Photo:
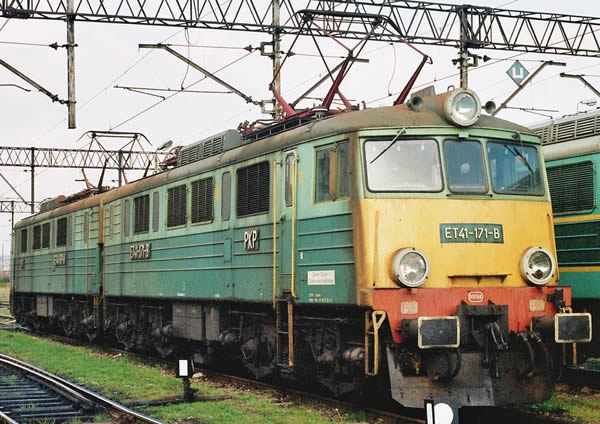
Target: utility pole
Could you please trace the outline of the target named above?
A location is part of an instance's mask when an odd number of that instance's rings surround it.
[[[273,82],[273,86],[277,93],[281,93],[281,75],[279,71],[281,64],[281,57],[280,55],[281,47],[280,43],[281,39],[280,16],[280,0],[273,0],[272,13],[272,48],[273,74],[274,78]],[[277,120],[282,117],[282,110],[278,101],[273,97],[273,117]]]
[[[35,214],[35,149],[33,146],[31,149],[31,170],[30,168],[31,176],[31,214]]]
[[[76,108],[75,79],[75,38],[74,25],[75,21],[74,6],[74,0],[67,0],[67,17],[66,21],[67,25],[67,61],[68,83],[68,128],[72,129],[76,128]]]
[[[469,54],[467,44],[468,37],[467,34],[467,20],[465,8],[460,8],[458,12],[459,19],[460,23],[460,35],[459,58],[458,62],[459,66],[460,74],[460,87],[465,89],[468,88],[468,78],[469,58]]]

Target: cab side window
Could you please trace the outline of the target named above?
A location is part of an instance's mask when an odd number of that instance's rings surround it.
[[[67,243],[67,218],[62,218],[57,220],[57,225],[56,246],[58,247],[65,246]]]
[[[49,248],[50,246],[50,223],[48,222],[49,223],[44,223],[42,226],[42,236],[41,247],[44,248]]]
[[[27,229],[23,229],[22,231],[21,229],[21,250],[20,248],[21,253],[26,253],[28,249],[28,242],[27,244],[28,238],[28,233]]]
[[[316,150],[315,156],[316,168],[315,191],[315,202],[330,201],[334,201],[338,199],[350,197],[351,193],[351,162],[349,144],[348,140]]]
[[[33,227],[33,247],[32,245],[33,250],[37,250],[41,248],[41,227],[42,226],[38,225]]]

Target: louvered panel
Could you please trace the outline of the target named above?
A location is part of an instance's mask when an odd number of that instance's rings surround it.
[[[167,226],[172,227],[186,224],[186,212],[187,208],[186,201],[186,186],[184,185],[179,186],[168,189],[168,201]]]
[[[144,195],[134,199],[134,234],[145,233],[149,232],[149,195]]]
[[[595,133],[595,127],[596,117],[592,116],[586,118],[580,119],[576,121],[576,138],[592,135]]]
[[[205,141],[203,145],[203,153],[202,157],[204,158],[212,156],[221,153],[223,150],[223,143],[225,137],[221,136]]]
[[[578,115],[581,118],[571,117],[566,117],[561,120],[564,122],[552,122],[544,127],[533,128],[533,130],[541,139],[543,144],[558,142],[563,142],[576,139],[595,136],[600,134],[600,114],[596,111],[590,113]]]
[[[227,150],[240,146],[242,143],[242,139],[240,133],[236,130],[228,130],[221,133],[200,141],[188,146],[183,147],[179,152],[177,165],[180,166],[184,165],[213,156],[217,155]]]
[[[182,149],[179,154],[179,160],[181,164],[185,164],[193,162],[199,160],[201,155],[200,156],[201,150],[202,145],[195,145],[188,148]]]
[[[213,177],[192,182],[192,198],[191,202],[192,214],[191,219],[193,223],[212,221],[213,217]]]
[[[550,130],[549,126],[545,126],[547,127],[542,127],[533,129],[534,133],[541,138],[542,143],[548,143],[549,141],[549,136]]]
[[[547,172],[551,195],[553,210],[554,214],[561,214],[590,211],[594,208],[594,166],[591,161],[587,161],[574,164],[570,164],[547,168]]]
[[[269,212],[270,180],[270,170],[268,161],[242,168],[237,171],[237,201],[236,210],[238,216],[244,216]]]
[[[557,134],[556,140],[560,142],[570,140],[575,138],[575,121],[569,121],[571,122],[566,122],[558,124],[557,129],[558,133]]]
[[[555,142],[557,141],[558,131],[558,126],[556,125],[552,125],[550,129],[550,134],[549,139],[550,137],[550,142]]]

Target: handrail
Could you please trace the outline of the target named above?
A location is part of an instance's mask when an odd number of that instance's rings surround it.
[[[276,287],[277,283],[276,268],[276,264],[277,226],[277,163],[276,159],[273,162],[273,255],[272,278],[272,295],[273,309],[277,308],[276,307]]]
[[[291,231],[291,294],[293,298],[297,297],[295,293],[295,231],[296,209],[296,181],[297,175],[296,168],[297,158],[294,154],[294,158],[292,162],[292,169],[293,173],[292,182],[292,208]]]

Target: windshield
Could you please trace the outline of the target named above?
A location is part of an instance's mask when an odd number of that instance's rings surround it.
[[[370,191],[404,191],[433,192],[442,191],[441,169],[439,153],[436,140],[391,139],[389,140],[369,140],[365,142],[365,153],[367,168],[367,183]]]
[[[448,184],[450,191],[457,193],[484,193],[488,191],[487,186],[487,179],[485,169],[482,147],[478,141],[462,140],[464,141],[452,140],[446,140],[444,143],[444,150],[446,165]]]
[[[541,171],[539,165],[538,152],[535,147],[501,143],[499,142],[488,142],[487,147],[492,179],[492,185],[495,192],[500,193],[542,195],[544,192],[544,186]]]

